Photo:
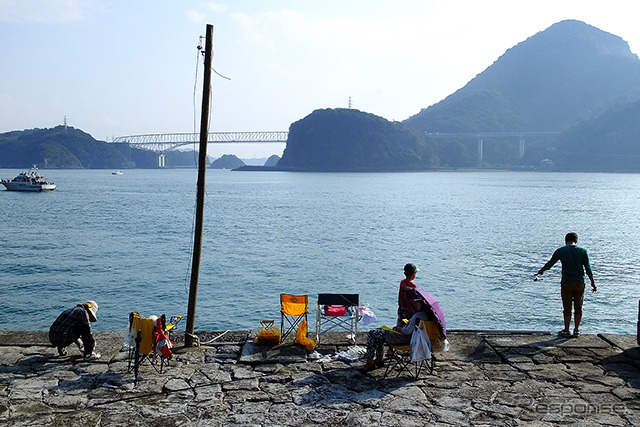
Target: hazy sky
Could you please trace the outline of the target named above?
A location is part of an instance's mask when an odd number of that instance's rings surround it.
[[[291,1],[91,0],[0,0],[0,132],[33,128],[47,128],[62,124],[65,115],[69,124],[103,141],[130,134],[198,132],[203,65],[198,60],[199,37],[205,34],[206,24],[214,24],[214,69],[230,81],[214,75],[211,131],[251,131],[288,130],[290,124],[321,108],[348,107],[350,96],[352,107],[393,120],[403,120],[456,91],[491,64],[510,47],[564,19],[578,19],[626,39],[634,53],[640,52],[640,31],[637,1],[541,0],[303,0]],[[224,145],[209,146],[210,155],[233,153],[241,157],[281,155],[284,144],[254,145],[237,148]]]

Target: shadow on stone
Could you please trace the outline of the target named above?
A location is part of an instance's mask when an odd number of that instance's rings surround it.
[[[249,341],[243,346],[240,358],[241,363],[251,364],[266,363],[301,363],[306,362],[307,351],[302,346],[295,344],[284,344],[271,347],[258,344],[254,342]]]
[[[538,356],[547,354],[545,353],[549,348],[553,348],[566,341],[566,339],[552,338],[547,340],[526,342],[504,343],[488,338],[487,342],[496,352],[505,363],[524,362],[529,362]],[[549,361],[553,361],[553,355],[549,355]]]
[[[635,347],[623,351],[622,353],[602,359],[602,365],[605,370],[613,373],[624,380],[628,385],[637,389],[640,389],[640,347]]]
[[[404,387],[415,380],[402,377],[382,380],[381,376],[385,369],[380,369],[380,375],[372,376],[361,374],[356,367],[343,364],[338,368],[328,368],[321,374],[310,373],[309,375],[294,380],[288,385],[295,404],[304,407],[345,406],[355,403],[377,405],[372,402],[382,399],[394,391]]]

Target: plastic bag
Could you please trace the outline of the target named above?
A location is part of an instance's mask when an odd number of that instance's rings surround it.
[[[421,328],[417,327],[412,334],[410,345],[410,352],[411,362],[415,362],[430,359],[432,354],[431,349],[431,343],[428,336],[427,332]]]
[[[262,328],[258,333],[256,340],[257,344],[273,346],[280,343],[281,336],[281,332],[279,328],[272,326],[274,322],[270,321],[261,320]]]
[[[154,333],[154,337],[153,339],[156,344],[155,350],[155,354],[163,358],[167,358],[170,357],[173,351],[174,345],[166,335],[162,327],[162,320],[157,318],[156,323],[156,330]]]
[[[359,307],[358,309],[360,313],[361,318],[364,325],[368,325],[377,321],[377,318],[374,312],[368,307]]]
[[[315,341],[310,339],[306,337],[307,329],[307,322],[304,320],[300,322],[296,335],[296,341],[305,347],[307,351],[311,351],[315,349],[316,345]]]

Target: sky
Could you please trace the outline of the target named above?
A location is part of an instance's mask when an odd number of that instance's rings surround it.
[[[129,135],[168,133],[199,132],[203,71],[203,59],[197,48],[208,24],[214,25],[214,50],[210,131],[282,131],[319,108],[353,108],[393,120],[402,121],[455,92],[498,59],[509,48],[564,19],[577,19],[625,39],[634,53],[640,53],[640,27],[637,22],[637,0],[322,0],[242,0],[228,1],[154,0],[0,0],[0,133],[15,130],[55,127],[66,122],[102,141]],[[242,158],[280,156],[285,144],[209,144],[209,155],[235,154]]]

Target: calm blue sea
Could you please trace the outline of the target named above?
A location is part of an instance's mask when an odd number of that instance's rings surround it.
[[[203,253],[196,316],[196,330],[257,329],[261,318],[279,319],[279,293],[308,294],[313,301],[319,292],[358,293],[379,317],[376,326],[394,323],[398,289],[404,263],[413,262],[421,269],[415,282],[440,300],[450,329],[493,329],[560,330],[562,316],[559,289],[560,264],[535,283],[532,276],[562,243],[565,232],[576,231],[590,254],[599,292],[586,295],[583,332],[635,333],[640,295],[640,175],[513,172],[323,173],[235,172],[212,170],[207,172]],[[0,191],[0,291],[0,330],[46,329],[63,309],[91,298],[99,303],[97,330],[124,330],[130,310],[146,315],[167,313],[186,315],[192,252],[197,170],[126,170],[119,177],[106,170],[41,170],[46,178],[57,183],[57,191],[35,194]],[[0,170],[0,177],[13,178],[19,170]]]

